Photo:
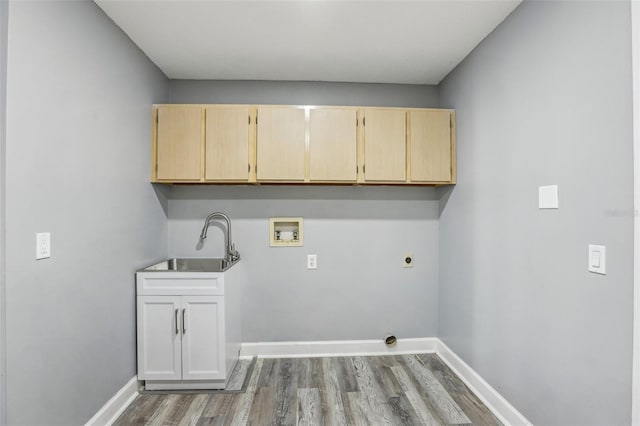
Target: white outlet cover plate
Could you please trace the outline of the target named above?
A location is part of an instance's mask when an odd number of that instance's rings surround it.
[[[539,186],[539,209],[559,209],[558,196],[558,185],[551,185],[549,186]]]
[[[317,255],[315,254],[311,254],[307,255],[307,269],[317,269]]]
[[[50,233],[36,233],[36,260],[43,259],[51,257],[51,238]]]
[[[588,271],[591,272],[606,275],[606,246],[596,245],[589,245],[588,254]]]

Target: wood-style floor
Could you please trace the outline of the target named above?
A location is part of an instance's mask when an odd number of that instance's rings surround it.
[[[444,363],[434,354],[360,357],[258,359],[250,370],[243,392],[229,393],[141,394],[116,421],[116,425],[389,425],[500,425],[499,421]]]

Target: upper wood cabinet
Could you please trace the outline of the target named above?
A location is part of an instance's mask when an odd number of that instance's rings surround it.
[[[164,183],[291,183],[427,185],[443,185],[456,183],[455,130],[455,111],[446,109],[253,105],[155,105],[153,110],[152,181]]]
[[[257,115],[257,180],[262,181],[304,181],[305,177],[305,110],[297,107],[259,107]]]
[[[406,114],[405,110],[389,109],[365,109],[363,118],[364,138],[364,181],[401,182],[406,181]]]
[[[342,108],[319,108],[310,110],[309,115],[309,181],[342,182],[355,182],[357,177],[357,116],[356,109]]]
[[[201,171],[203,127],[203,116],[202,109],[198,107],[182,106],[162,106],[157,108],[157,130],[156,161],[155,176],[158,181],[198,181],[201,177]]]
[[[205,128],[205,181],[248,181],[251,167],[249,150],[251,135],[251,117],[249,107],[243,106],[236,107],[232,106],[213,106],[205,108],[206,123]]]
[[[414,182],[449,182],[452,178],[451,112],[446,110],[436,110],[420,111],[414,110],[409,112],[410,180]]]

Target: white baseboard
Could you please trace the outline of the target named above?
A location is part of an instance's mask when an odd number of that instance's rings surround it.
[[[396,345],[388,348],[382,340],[327,341],[268,342],[242,343],[240,357],[249,357],[254,356],[263,358],[294,357],[324,357],[347,356],[360,356],[419,353],[434,353],[438,339],[434,338],[414,338],[410,339],[398,339]]]
[[[532,425],[529,421],[475,371],[447,346],[445,343],[438,339],[436,353],[467,386],[498,418],[504,425]]]
[[[276,358],[281,357],[324,357],[347,356],[366,356],[399,354],[436,353],[461,379],[469,388],[494,414],[504,425],[532,425],[529,421],[475,371],[438,338],[414,338],[410,339],[399,339],[394,347],[389,348],[380,340],[340,341],[275,342],[242,343],[240,357]]]
[[[112,424],[117,419],[139,394],[140,385],[135,375],[131,380],[124,385],[86,424],[85,426],[107,426]]]

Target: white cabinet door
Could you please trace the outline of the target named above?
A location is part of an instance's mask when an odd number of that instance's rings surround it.
[[[180,380],[182,375],[181,366],[181,339],[179,327],[179,318],[181,302],[181,296],[139,296],[137,300],[137,312],[138,318],[137,325],[138,347],[138,379],[143,380]]]
[[[183,380],[226,379],[224,364],[225,359],[224,348],[224,296],[182,296],[181,318],[182,326],[182,354]]]

